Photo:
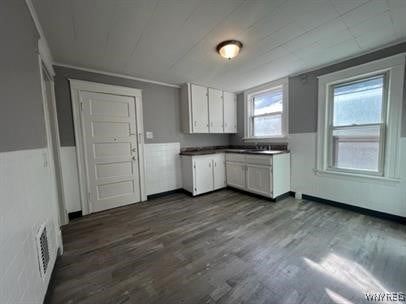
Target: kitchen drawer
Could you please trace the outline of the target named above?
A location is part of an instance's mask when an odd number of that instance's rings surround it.
[[[272,156],[266,155],[246,155],[246,163],[248,164],[265,165],[269,166],[272,165]]]
[[[245,154],[231,153],[226,153],[226,161],[237,162],[245,162],[246,158],[246,156]]]

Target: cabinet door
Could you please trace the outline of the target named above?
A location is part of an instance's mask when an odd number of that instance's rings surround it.
[[[259,194],[270,197],[272,196],[272,167],[268,166],[254,165],[249,164],[247,167],[247,190],[251,192]]]
[[[226,162],[226,175],[227,185],[237,188],[244,189],[246,188],[246,176],[245,165],[244,163],[232,162]]]
[[[208,99],[207,88],[200,86],[195,85],[191,84],[191,97],[192,119],[192,127],[193,133],[208,133],[209,129],[208,128]]]
[[[209,132],[212,133],[223,133],[223,92],[220,90],[210,88],[208,89],[209,103]]]
[[[232,93],[226,92],[225,91],[223,96],[224,108],[224,133],[237,133],[237,102],[236,95]]]
[[[193,194],[195,195],[211,191],[214,189],[213,183],[213,179],[212,158],[210,157],[197,157],[193,159],[194,167],[194,189]]]
[[[226,180],[225,159],[225,155],[223,154],[217,154],[213,156],[213,171],[214,185],[214,189],[218,189],[223,188],[226,186]]]

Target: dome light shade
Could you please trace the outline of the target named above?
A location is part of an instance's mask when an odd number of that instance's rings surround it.
[[[224,58],[229,59],[231,59],[235,57],[239,54],[241,47],[242,49],[242,44],[240,41],[234,40],[226,40],[228,41],[224,41],[217,45],[216,49],[219,54]]]

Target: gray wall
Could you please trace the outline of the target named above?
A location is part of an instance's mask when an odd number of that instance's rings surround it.
[[[244,95],[245,94],[241,93],[237,95],[237,131],[238,133],[230,136],[230,143],[234,145],[240,145],[244,143],[243,139],[244,133]]]
[[[289,134],[316,132],[317,128],[318,87],[318,76],[347,68],[401,53],[406,52],[406,42],[390,47],[386,48],[364,55],[334,64],[315,70],[295,76],[289,78]],[[231,143],[236,144],[243,144],[242,138],[244,133],[244,105],[243,94],[238,94],[238,134],[231,136]],[[403,106],[402,125],[402,137],[406,137],[406,94],[405,94]],[[405,93],[406,93],[406,81],[405,83]]]
[[[406,52],[406,42],[390,47],[386,48],[364,55],[335,64],[303,74],[289,78],[289,122],[290,134],[297,133],[317,132],[317,110],[318,88],[318,81],[317,77],[321,75],[330,73],[365,63],[375,60],[380,59],[401,53]],[[404,101],[402,123],[402,137],[406,137],[406,98]]]
[[[144,131],[152,131],[154,135],[154,139],[145,139],[145,143],[155,143],[180,142],[182,147],[193,146],[226,145],[229,143],[229,135],[199,134],[188,135],[181,132],[180,109],[180,89],[166,86],[101,74],[58,66],[54,66],[56,74],[55,79],[55,89],[61,144],[63,146],[74,146],[75,144],[73,119],[70,95],[69,78],[130,87],[142,89],[143,103]]]
[[[2,40],[2,44],[0,48],[0,100],[1,104],[0,117],[0,152],[27,149],[42,148],[46,146],[46,138],[42,100],[40,76],[37,48],[38,34],[26,5],[24,1],[7,0],[1,1],[0,12],[0,29]]]

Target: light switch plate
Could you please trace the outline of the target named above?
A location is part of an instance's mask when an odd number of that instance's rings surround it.
[[[153,139],[153,132],[151,131],[146,131],[146,138],[149,139]]]

